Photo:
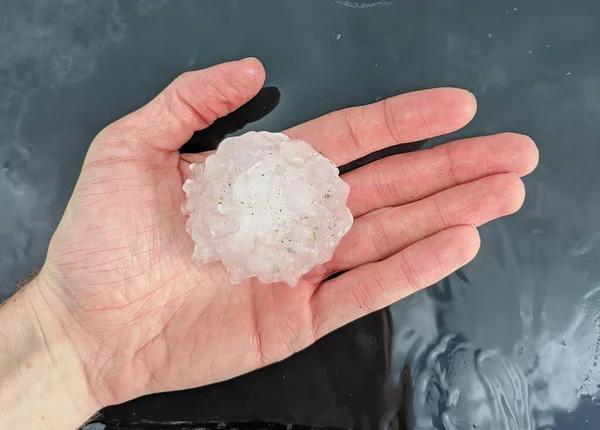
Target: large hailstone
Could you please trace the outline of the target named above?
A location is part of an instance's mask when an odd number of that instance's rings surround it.
[[[341,180],[336,166],[305,142],[291,139],[282,133],[250,132],[238,137],[227,138],[220,145],[216,153],[208,157],[204,163],[192,164],[193,179],[188,179],[183,187],[187,198],[185,208],[189,215],[187,229],[196,244],[193,259],[202,264],[220,260],[227,269],[233,284],[254,276],[264,283],[283,281],[291,286],[297,285],[301,276],[317,265],[329,261],[342,236],[347,233],[354,221],[346,203],[349,193],[349,186]]]

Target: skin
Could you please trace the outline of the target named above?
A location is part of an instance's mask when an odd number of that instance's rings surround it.
[[[480,243],[476,227],[520,209],[525,193],[520,177],[533,171],[539,154],[530,137],[509,133],[457,141],[428,150],[385,158],[342,176],[351,187],[348,205],[357,220],[330,262],[310,272],[295,289],[282,284],[262,284],[253,279],[231,286],[219,262],[199,267],[191,261],[193,246],[180,210],[185,198],[181,188],[191,162],[203,161],[207,154],[181,155],[177,151],[194,133],[246,103],[262,88],[266,74],[258,59],[248,59],[183,74],[146,106],[106,127],[92,142],[70,202],[50,244],[45,264],[37,277],[0,308],[0,420],[0,428],[76,428],[98,409],[146,394],[195,387],[226,380],[283,359],[308,346],[334,329],[431,285],[475,258]],[[474,95],[460,89],[440,88],[397,96],[374,104],[335,112],[285,131],[291,137],[306,140],[338,166],[390,145],[415,141],[449,133],[466,125],[476,113]],[[332,272],[348,271],[332,280],[324,281]]]

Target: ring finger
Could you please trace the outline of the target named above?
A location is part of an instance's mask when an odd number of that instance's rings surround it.
[[[494,219],[514,213],[521,207],[525,196],[524,184],[516,174],[502,174],[491,176],[446,190],[420,201],[397,207],[380,209],[358,218],[348,234],[344,236],[331,261],[325,264],[315,275],[323,278],[333,273],[350,269],[368,263],[384,259],[421,240],[453,226],[468,225],[478,227]]]

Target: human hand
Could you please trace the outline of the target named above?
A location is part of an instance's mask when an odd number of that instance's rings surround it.
[[[184,227],[182,183],[189,173],[189,163],[201,161],[207,155],[180,155],[177,150],[196,132],[249,101],[264,84],[265,72],[258,60],[248,59],[182,75],[146,106],[105,128],[92,143],[68,207],[50,245],[47,260],[32,289],[55,323],[46,329],[60,332],[80,366],[88,389],[98,408],[147,394],[194,387],[228,379],[285,358],[346,323],[381,308],[434,283],[470,261],[478,251],[479,239],[476,227],[517,210],[524,200],[524,187],[519,177],[534,170],[539,153],[530,138],[513,133],[456,141],[429,150],[389,157],[348,173],[342,177],[352,187],[348,203],[356,222],[341,242],[331,261],[307,274],[295,289],[282,284],[262,284],[253,279],[232,286],[219,262],[200,267],[191,260],[194,245]],[[340,166],[384,147],[450,133],[468,123],[476,112],[476,101],[468,91],[443,88],[406,94],[366,106],[341,110],[283,132],[306,141]],[[341,270],[347,272],[329,281],[326,277]]]

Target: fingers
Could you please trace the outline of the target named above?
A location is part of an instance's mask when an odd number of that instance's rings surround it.
[[[421,240],[448,228],[464,225],[480,226],[494,219],[514,213],[522,206],[525,195],[524,184],[515,174],[502,174],[488,177],[469,183],[457,186],[434,195],[423,200],[402,206],[374,211],[357,219],[349,233],[343,237],[332,259],[323,269],[321,276],[353,268],[367,263],[384,259]]]
[[[295,127],[284,132],[290,137],[304,140],[338,165],[342,165],[378,150],[395,144],[413,142],[452,132],[466,125],[474,116],[476,109],[476,100],[472,94],[463,90],[451,88],[439,88],[400,95],[374,104],[337,111]]]
[[[467,226],[460,226],[445,230],[412,245],[402,251],[383,261],[364,265],[322,284],[316,291],[311,301],[313,314],[313,326],[316,337],[320,337],[353,320],[389,305],[444,278],[473,259],[479,248],[479,235],[475,228]]]
[[[474,138],[453,142],[423,151],[389,157],[372,163],[344,175],[343,180],[350,185],[351,190],[348,200],[348,206],[356,218],[375,209],[391,206],[396,206],[419,200],[454,186],[470,182],[490,175],[513,172],[521,176],[528,174],[536,167],[539,157],[538,149],[529,137],[513,133],[505,133],[496,135]]]
[[[121,144],[142,144],[146,146],[143,150],[151,148],[161,151],[174,151],[188,141],[194,132],[207,127],[220,117],[224,116],[237,109],[257,94],[263,85],[266,75],[262,64],[255,58],[221,64],[207,69],[185,73],[174,80],[163,92],[142,108],[108,127],[108,132],[115,131],[119,138]]]

